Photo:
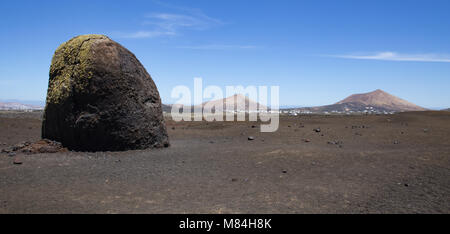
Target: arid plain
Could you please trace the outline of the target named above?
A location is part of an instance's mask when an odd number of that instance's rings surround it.
[[[281,116],[279,131],[272,133],[260,133],[258,122],[176,122],[165,119],[171,144],[169,148],[118,152],[68,152],[29,154],[20,152],[0,154],[0,213],[450,213],[450,112],[438,111],[401,113],[390,115],[357,115],[353,116],[315,115]],[[36,142],[41,138],[41,113],[22,113],[2,112],[0,116],[0,148],[8,149],[24,141]]]

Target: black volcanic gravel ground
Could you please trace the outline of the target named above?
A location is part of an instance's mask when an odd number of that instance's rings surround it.
[[[381,116],[308,116],[282,117],[279,131],[272,133],[259,133],[259,122],[226,122],[222,123],[190,122],[178,123],[167,121],[171,147],[162,149],[120,152],[73,152],[27,155],[19,153],[12,157],[5,153],[0,153],[0,213],[450,213],[450,112],[420,112]],[[39,114],[0,114],[0,150],[24,141],[37,141],[40,136],[40,125]],[[18,157],[23,164],[12,164]]]

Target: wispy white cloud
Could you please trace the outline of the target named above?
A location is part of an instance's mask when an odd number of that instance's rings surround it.
[[[188,8],[176,7],[164,4],[164,6],[170,9],[182,13],[152,13],[148,14],[143,17],[141,25],[145,27],[145,29],[136,32],[126,33],[121,33],[117,36],[124,38],[133,38],[137,39],[142,38],[150,38],[166,36],[174,36],[179,35],[186,30],[204,30],[224,24],[223,22],[217,19],[208,16],[201,11],[202,10]],[[163,3],[155,2],[158,4],[163,5]]]
[[[146,38],[150,38],[162,36],[169,36],[176,35],[172,32],[164,31],[153,30],[155,31],[140,31],[129,33],[119,33],[118,36],[124,38],[131,38],[135,39]]]
[[[259,46],[247,45],[226,45],[212,44],[208,44],[210,45],[206,45],[188,46],[179,46],[178,48],[186,49],[201,50],[223,50],[242,49],[255,49],[260,48]]]
[[[184,14],[162,13],[152,13],[145,16],[147,20],[142,23],[145,25],[153,25],[157,27],[168,31],[172,31],[183,28],[188,28],[198,30],[204,30],[216,26],[223,24],[220,20],[209,17],[202,13],[190,14]]]
[[[358,54],[336,55],[327,55],[328,57],[332,57],[348,59],[352,59],[373,60],[397,61],[403,61],[426,62],[450,62],[450,55],[430,54],[404,54],[393,52],[386,51],[388,52],[383,52],[371,54]]]

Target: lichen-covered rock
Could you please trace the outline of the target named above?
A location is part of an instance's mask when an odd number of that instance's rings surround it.
[[[169,145],[168,137],[162,113],[160,96],[153,80],[135,56],[125,48],[103,35],[82,35],[74,38],[64,43],[56,50],[51,64],[46,106],[43,119],[42,138],[58,141],[71,150],[90,151],[112,151],[138,149],[142,149],[150,147],[165,147]]]

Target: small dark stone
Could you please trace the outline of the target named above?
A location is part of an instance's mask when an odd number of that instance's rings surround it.
[[[286,174],[287,172],[287,170],[283,170],[282,173]]]
[[[231,181],[234,182],[238,181],[238,179],[234,178],[232,178]]]
[[[403,185],[406,187],[410,186],[406,183]]]
[[[313,130],[318,133],[322,131],[321,130],[320,128],[317,128]]]
[[[16,157],[13,162],[13,164],[18,165],[22,164],[23,163],[21,159],[17,157]]]
[[[17,151],[25,147],[25,144],[18,144],[12,147],[12,151]]]
[[[253,136],[249,136],[248,139],[250,141],[254,140],[254,137]]]

